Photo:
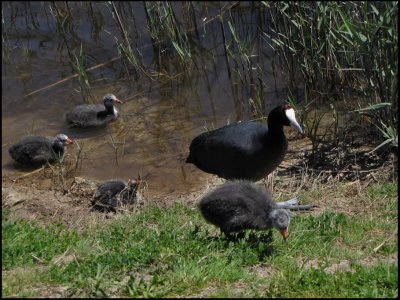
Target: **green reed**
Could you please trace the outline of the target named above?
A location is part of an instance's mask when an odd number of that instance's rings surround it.
[[[179,58],[182,66],[188,69],[192,60],[192,52],[188,38],[185,31],[182,28],[178,22],[170,2],[145,2],[144,3],[146,15],[148,22],[148,27],[151,38],[153,42],[153,48],[158,51],[158,54],[160,61],[162,56],[159,46],[163,45],[175,50]]]
[[[74,140],[74,142],[78,149],[77,153],[75,153],[75,165],[73,169],[73,170],[75,174],[77,170],[81,168],[82,164],[83,158],[82,156],[84,152],[83,153],[84,146],[84,142],[79,142],[76,140]]]
[[[372,125],[382,128],[381,122],[390,128],[397,128],[398,95],[397,80],[398,59],[397,32],[397,2],[383,2],[379,3],[363,2],[262,2],[272,21],[270,30],[263,32],[267,45],[279,53],[281,65],[288,73],[288,89],[294,89],[300,81],[304,81],[308,90],[322,100],[337,101],[331,95],[339,95],[339,100],[344,99],[343,90],[348,89],[355,93],[363,96],[358,107],[365,107],[374,104],[389,102],[392,106],[372,111],[375,115]],[[317,96],[316,91],[322,95]]]
[[[398,132],[395,126],[398,122],[397,110],[389,117],[393,118],[388,120],[381,116],[383,108],[387,111],[392,108],[392,104],[387,102],[383,103],[374,104],[370,105],[361,109],[354,110],[366,118],[380,133],[384,141],[376,147],[370,152],[372,152],[388,144],[392,145],[394,147],[398,148]]]
[[[75,64],[72,60],[71,63],[78,75],[79,82],[82,89],[82,90],[86,89],[90,89],[90,83],[88,74],[85,67],[83,55],[83,46],[82,43],[80,48],[79,55],[78,57],[74,52],[75,62]]]

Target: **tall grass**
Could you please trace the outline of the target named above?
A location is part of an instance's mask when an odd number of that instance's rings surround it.
[[[358,108],[368,107],[372,104],[390,103],[390,106],[382,106],[378,109],[370,110],[372,116],[369,120],[376,128],[381,129],[376,131],[382,139],[387,139],[383,133],[382,128],[392,128],[391,132],[397,128],[398,96],[397,76],[398,72],[398,33],[397,22],[398,2],[393,2],[262,2],[271,19],[271,25],[264,33],[266,44],[277,52],[280,58],[281,65],[286,71],[289,90],[295,89],[302,80],[313,98],[318,98],[322,102],[333,102],[345,100],[345,89],[358,97]]]

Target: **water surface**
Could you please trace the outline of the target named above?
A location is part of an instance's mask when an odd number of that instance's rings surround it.
[[[19,171],[7,153],[8,146],[28,134],[53,136],[59,133],[64,133],[76,140],[83,149],[82,164],[76,175],[101,180],[116,178],[126,179],[142,175],[148,175],[149,188],[163,193],[184,192],[203,184],[208,175],[185,162],[190,142],[194,137],[209,128],[217,128],[234,121],[251,119],[253,115],[247,100],[253,92],[236,77],[229,77],[220,24],[217,17],[214,21],[206,21],[219,14],[219,8],[210,3],[194,4],[197,23],[197,31],[189,26],[186,34],[192,42],[197,64],[191,66],[189,71],[178,68],[177,55],[173,56],[167,48],[160,60],[148,32],[148,23],[142,2],[118,3],[117,7],[132,39],[131,47],[140,51],[143,57],[143,62],[152,79],[138,73],[120,57],[115,44],[115,39],[121,39],[121,32],[106,2],[68,4],[74,18],[67,17],[67,9],[60,3],[57,7],[61,15],[63,6],[65,10],[64,22],[56,22],[54,5],[49,2],[4,2],[3,7],[3,38],[4,44],[2,64],[2,173],[12,174]],[[119,106],[120,118],[106,127],[95,129],[75,129],[67,127],[64,114],[77,105],[84,103],[100,103],[105,93],[113,93],[125,103]],[[270,66],[268,62],[271,53],[259,46],[254,56],[257,62],[263,61],[265,65],[263,98],[262,103],[265,116],[276,104],[283,103],[283,84],[269,74]],[[265,22],[259,18],[259,10],[250,8],[230,12],[244,25],[236,27],[244,31],[255,32],[258,26],[265,26]],[[90,79],[90,93],[80,83],[78,77],[69,78],[77,73],[73,66],[75,56],[79,56],[82,44],[85,68],[105,64],[87,73]],[[184,22],[185,14],[181,9],[182,3],[176,2],[173,7],[178,19]],[[77,145],[67,148],[67,159],[73,162],[78,152]]]

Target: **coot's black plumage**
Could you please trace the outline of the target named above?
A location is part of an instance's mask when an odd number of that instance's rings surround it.
[[[30,166],[34,166],[44,164],[47,162],[53,162],[60,158],[64,155],[64,146],[74,142],[67,136],[63,134],[59,134],[51,140],[45,137],[41,136],[28,136],[23,138],[18,142],[9,148],[9,153],[12,158],[20,164]]]
[[[201,212],[204,218],[209,222],[220,228],[222,232],[228,235],[232,232],[239,232],[245,229],[258,229],[263,230],[273,228],[277,228],[286,240],[290,219],[290,215],[286,210],[279,208],[268,193],[264,189],[257,187],[253,182],[238,180],[234,180],[225,183],[201,199],[199,206]]]
[[[106,94],[103,98],[104,105],[96,104],[80,105],[76,107],[70,112],[66,113],[66,122],[72,126],[83,128],[90,127],[101,126],[106,124],[118,118],[118,111],[113,105],[117,103],[123,103],[112,94]]]
[[[139,202],[141,198],[139,191],[142,181],[143,180],[128,180],[128,184],[119,179],[118,179],[105,182],[99,185],[97,190],[93,197],[92,202],[92,206],[97,209],[104,211],[111,211],[115,212],[121,205],[127,205],[134,204]]]
[[[293,108],[286,104],[275,108],[268,114],[268,127],[260,123],[249,121],[235,123],[215,130],[203,133],[192,140],[190,147],[190,153],[186,161],[188,163],[192,163],[202,170],[206,172],[214,174],[226,179],[245,179],[255,181],[259,180],[273,171],[281,163],[287,150],[288,144],[283,131],[283,126],[292,126],[298,131],[302,133],[302,129],[296,120]]]

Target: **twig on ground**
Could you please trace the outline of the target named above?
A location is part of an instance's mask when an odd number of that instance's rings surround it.
[[[43,260],[36,256],[32,253],[31,254],[32,258],[36,261],[42,264],[46,264],[45,263]]]
[[[377,253],[383,245],[393,238],[394,237],[398,235],[398,232],[396,232],[389,237],[376,247],[373,250],[374,253]]]
[[[12,180],[14,182],[15,182],[20,179],[34,174],[39,172],[43,170],[44,168],[45,170],[45,165],[42,166],[42,167],[29,173],[23,175]]]
[[[57,259],[57,260],[53,262],[54,265],[58,265],[57,264],[61,259],[65,257],[67,253],[70,249],[70,247],[68,247],[64,253],[58,258]]]

